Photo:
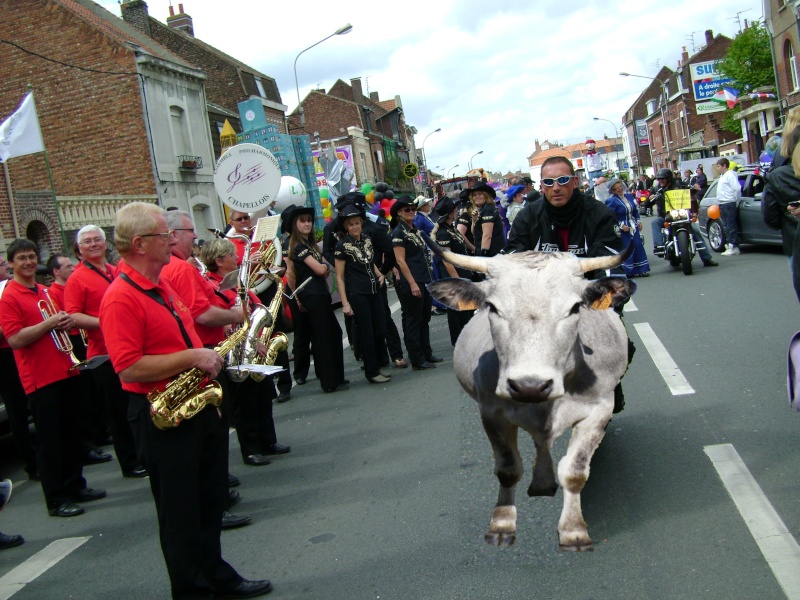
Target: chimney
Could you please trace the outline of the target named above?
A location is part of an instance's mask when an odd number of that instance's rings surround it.
[[[174,9],[170,4],[169,9],[170,15],[166,20],[167,25],[171,28],[182,31],[188,35],[194,38],[193,21],[190,15],[184,13],[183,4],[178,4],[178,14],[174,15]]]
[[[351,84],[353,97],[353,101],[357,103],[361,103],[364,99],[360,77],[351,78]]]
[[[712,44],[714,39],[713,31],[709,29],[705,31],[705,38],[706,44],[707,46]]]
[[[379,96],[378,92],[374,91],[372,92],[370,92],[370,100],[376,103],[379,103]]]
[[[685,67],[687,64],[689,59],[689,55],[685,46],[683,48],[682,46],[681,62],[681,66]]]
[[[144,0],[131,0],[121,5],[121,14],[124,21],[142,32],[149,37],[152,37],[149,22],[148,6]]]
[[[541,150],[541,147],[538,139],[535,139],[535,152],[537,152]]]

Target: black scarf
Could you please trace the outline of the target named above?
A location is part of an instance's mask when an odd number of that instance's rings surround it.
[[[567,203],[561,207],[555,207],[548,201],[544,199],[544,209],[551,223],[555,226],[561,228],[568,228],[570,224],[583,214],[583,199],[581,193],[575,190]]]

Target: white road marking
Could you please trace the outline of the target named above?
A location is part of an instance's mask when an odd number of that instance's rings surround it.
[[[10,571],[0,579],[0,600],[6,600],[22,589],[27,584],[31,582],[59,562],[73,551],[89,540],[91,536],[85,537],[67,538],[56,540],[21,564]]]
[[[670,389],[673,395],[683,395],[696,393],[683,375],[665,348],[648,323],[635,323],[635,328],[662,377]]]
[[[624,308],[624,312],[634,312],[639,310],[637,306],[635,304],[632,299],[629,299],[627,303],[625,303]]]
[[[729,444],[705,446],[704,451],[711,461],[768,564],[788,599],[793,600],[800,600],[800,546],[790,533],[733,446]]]

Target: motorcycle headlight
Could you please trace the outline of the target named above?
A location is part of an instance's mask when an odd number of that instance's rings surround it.
[[[685,209],[674,209],[669,212],[668,219],[671,220],[684,220],[689,218],[689,211]]]

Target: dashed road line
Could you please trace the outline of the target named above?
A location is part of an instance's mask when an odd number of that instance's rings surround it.
[[[660,373],[662,377],[670,389],[673,395],[683,395],[696,393],[686,379],[664,346],[648,323],[635,323],[634,327]]]
[[[704,451],[711,461],[778,582],[789,600],[800,600],[800,547],[769,501],[733,446],[729,444],[704,446]]]
[[[83,537],[67,538],[56,540],[21,564],[10,571],[0,579],[0,600],[7,600],[27,585],[63,559],[76,549],[89,540],[91,536]]]

